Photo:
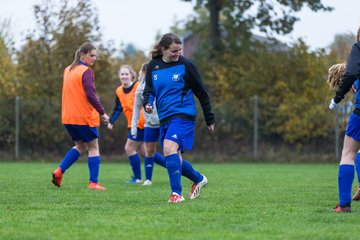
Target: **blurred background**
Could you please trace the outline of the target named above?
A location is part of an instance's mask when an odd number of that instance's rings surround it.
[[[33,17],[18,25],[12,16],[2,12],[0,18],[0,145],[1,161],[59,161],[72,142],[61,123],[61,105],[62,75],[64,68],[72,62],[76,50],[84,41],[92,41],[98,48],[99,58],[95,67],[97,93],[103,103],[108,114],[112,111],[115,99],[115,90],[119,85],[117,71],[122,64],[131,64],[137,72],[143,62],[149,61],[149,50],[163,34],[170,31],[178,35],[183,40],[183,55],[193,60],[199,68],[206,86],[210,94],[216,115],[217,127],[215,135],[209,135],[200,107],[198,113],[194,149],[187,159],[198,161],[223,162],[334,162],[339,159],[346,124],[353,107],[351,92],[336,111],[330,111],[327,106],[334,94],[326,84],[328,69],[332,64],[345,62],[356,37],[359,21],[350,22],[354,27],[349,31],[347,26],[343,26],[343,31],[333,34],[334,26],[321,20],[306,22],[309,32],[320,25],[321,29],[331,29],[331,39],[323,37],[324,46],[309,45],[308,41],[311,37],[302,37],[300,33],[293,34],[296,24],[310,16],[325,14],[336,19],[334,1],[306,0],[301,1],[295,0],[210,0],[134,1],[57,0],[37,1],[25,1],[27,5],[33,2],[26,14]],[[110,131],[104,126],[100,127],[100,148],[104,161],[126,161],[124,149],[127,133],[125,117],[121,116],[116,123],[114,131]],[[182,6],[185,10],[186,17],[172,16],[173,12],[181,12]],[[137,5],[139,11],[129,10],[126,6],[131,3]],[[6,2],[22,12],[24,5]],[[348,9],[357,9],[350,5],[353,1],[341,1]],[[110,19],[111,24],[102,26],[101,17]],[[326,36],[319,31],[316,35],[320,37]],[[152,7],[143,7],[151,1]],[[133,41],[127,37],[133,35]],[[153,28],[147,26],[148,21]]]

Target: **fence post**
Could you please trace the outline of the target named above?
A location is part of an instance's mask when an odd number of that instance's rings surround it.
[[[20,98],[18,95],[15,99],[15,158],[18,158],[19,156],[19,104]]]
[[[254,120],[253,118],[254,124],[254,130],[253,147],[253,156],[256,160],[258,157],[258,97],[256,94],[254,97]]]

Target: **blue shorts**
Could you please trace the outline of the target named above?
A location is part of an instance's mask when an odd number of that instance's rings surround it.
[[[144,140],[144,129],[141,129],[137,128],[137,136],[135,137],[131,135],[131,131],[129,128],[128,135],[128,139],[135,140],[133,141],[138,141],[140,142]]]
[[[194,131],[195,121],[187,120],[178,118],[174,118],[165,124],[161,126],[160,127],[160,144],[162,149],[163,147],[163,143],[165,139],[170,140],[177,143],[179,146],[179,150],[184,153],[184,149],[191,150],[194,142]]]
[[[346,130],[346,135],[352,138],[357,141],[360,141],[360,116],[354,113],[352,113],[349,120]]]
[[[90,127],[86,125],[78,125],[68,124],[64,124],[65,127],[67,131],[71,137],[73,141],[77,141],[90,142],[94,139],[97,138],[99,138],[99,134],[97,128],[95,127]]]
[[[144,142],[158,142],[159,140],[160,133],[160,129],[159,127],[155,128],[145,127],[144,136]]]

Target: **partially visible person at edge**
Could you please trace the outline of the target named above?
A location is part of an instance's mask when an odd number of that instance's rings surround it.
[[[79,157],[84,151],[88,151],[88,165],[90,176],[88,188],[96,190],[105,190],[105,188],[98,183],[98,179],[100,164],[100,154],[98,141],[99,135],[97,128],[100,126],[100,116],[105,125],[108,123],[109,119],[100,100],[96,95],[95,81],[95,75],[93,71],[90,67],[94,65],[97,57],[97,50],[91,43],[87,42],[82,44],[75,54],[75,58],[71,65],[64,70],[62,97],[62,122],[72,139],[76,143],[74,147],[70,149],[56,170],[52,172],[52,183],[58,187],[61,186],[63,175],[70,166],[77,161]]]
[[[160,124],[155,103],[156,99],[151,96],[149,101],[153,103],[153,108],[151,114],[144,112],[145,120],[144,136],[145,152],[144,163],[145,173],[146,179],[143,185],[147,186],[152,184],[152,175],[154,166],[154,162],[163,167],[166,168],[166,162],[164,157],[160,153],[156,152],[156,145],[159,140],[160,132]],[[137,134],[137,125],[139,118],[143,103],[143,93],[145,86],[145,81],[146,69],[148,64],[144,63],[141,68],[139,72],[139,79],[140,83],[136,91],[135,95],[135,99],[133,115],[131,127],[131,135],[136,136]],[[193,185],[199,180],[200,173],[193,169],[190,163],[183,159],[182,164],[182,175],[194,182]]]
[[[146,85],[143,93],[144,101],[143,105],[146,112],[151,114],[154,107],[149,99],[151,93],[156,99],[156,105],[160,122],[160,142],[165,158],[171,189],[170,203],[176,203],[184,201],[182,194],[181,176],[183,167],[182,154],[185,149],[191,150],[194,142],[194,130],[196,114],[196,105],[193,94],[199,99],[208,128],[210,132],[214,132],[215,126],[215,122],[214,113],[212,112],[210,100],[197,68],[191,61],[181,55],[182,43],[180,39],[175,35],[171,33],[166,33],[154,47],[151,52],[152,59],[148,65],[146,75]],[[208,181],[204,175],[197,172],[189,163],[189,170],[196,176],[188,198],[193,199],[197,198],[200,194],[201,189],[207,185]]]
[[[346,130],[341,158],[339,166],[338,179],[339,196],[340,200],[333,209],[334,212],[351,212],[351,193],[354,176],[354,160],[356,155],[360,148],[360,99],[355,98],[355,108],[350,117]],[[329,107],[332,111],[351,88],[356,80],[360,78],[360,43],[359,32],[358,30],[357,38],[357,42],[352,46],[345,71],[344,75],[342,76],[339,88],[336,92],[335,97],[330,102]]]
[[[330,67],[328,73],[328,77],[327,82],[331,90],[334,90],[339,87],[341,81],[342,75],[343,77],[345,70],[346,66],[345,62],[340,64],[336,64]],[[360,182],[360,151],[358,151],[355,157],[355,169],[357,174],[358,182],[358,186],[356,187],[356,191],[352,198],[352,200],[356,201],[360,200],[360,188],[359,190]],[[359,80],[356,80],[352,86],[352,89],[355,95],[355,99],[360,99],[359,88]]]
[[[126,182],[129,183],[143,183],[141,171],[141,162],[140,155],[143,156],[145,151],[143,142],[144,134],[144,125],[145,119],[142,111],[140,114],[139,120],[137,124],[137,136],[132,136],[130,131],[134,105],[135,93],[139,83],[136,79],[136,74],[131,66],[127,65],[122,65],[119,70],[119,77],[121,84],[116,90],[115,105],[109,121],[108,127],[110,130],[113,129],[114,123],[123,111],[127,121],[128,133],[128,137],[125,146],[125,151],[127,155],[132,169],[133,175],[131,179]]]

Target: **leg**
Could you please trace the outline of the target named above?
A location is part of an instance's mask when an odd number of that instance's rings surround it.
[[[129,138],[128,137],[125,147],[125,152],[126,152],[129,159],[130,164],[133,172],[133,179],[129,180],[128,183],[140,183],[142,182],[141,171],[141,162],[140,157],[136,150],[142,143],[143,142],[133,140]]]
[[[56,170],[52,172],[52,183],[58,187],[60,188],[63,175],[67,169],[71,167],[71,165],[77,161],[79,157],[86,148],[86,147],[82,141],[75,141],[75,146],[69,150],[57,169]]]
[[[163,144],[164,152],[166,163],[166,167],[168,172],[170,183],[171,189],[174,196],[174,192],[182,198],[181,173],[181,156],[178,152],[179,145],[175,142],[170,140],[165,139]]]
[[[352,184],[354,177],[354,161],[355,155],[359,149],[360,143],[349,136],[345,135],[344,142],[340,164],[339,166],[338,179],[339,196],[340,200],[339,205],[333,210],[337,212],[342,211],[351,211],[350,207],[351,205],[351,192]]]
[[[360,187],[359,189],[360,183],[360,152],[359,150],[355,157],[355,167],[358,180],[358,186],[356,187],[356,191],[352,198],[352,200],[356,201],[360,200]]]
[[[89,189],[100,190],[104,190],[106,189],[99,184],[98,183],[98,179],[100,164],[100,155],[98,142],[98,138],[96,138],[91,141],[86,143],[85,144],[88,150],[88,166],[90,174],[89,185]]]
[[[145,151],[144,164],[146,180],[144,183],[144,185],[151,185],[152,176],[154,163],[154,158],[156,146],[156,142],[146,142],[144,143],[145,147]]]

